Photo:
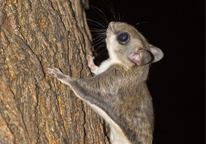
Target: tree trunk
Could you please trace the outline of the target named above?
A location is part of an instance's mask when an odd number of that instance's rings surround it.
[[[0,144],[23,144],[38,143],[45,144],[49,143],[54,144],[84,144],[102,144],[109,143],[105,133],[105,122],[97,115],[72,92],[69,87],[61,83],[50,75],[45,74],[46,68],[60,68],[64,74],[68,74],[74,77],[86,78],[91,76],[85,57],[86,54],[91,54],[91,47],[90,43],[91,37],[86,21],[84,8],[88,8],[88,0],[0,0]]]

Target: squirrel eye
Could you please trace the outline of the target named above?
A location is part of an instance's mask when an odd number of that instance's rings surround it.
[[[120,44],[126,44],[129,40],[129,34],[125,33],[122,33],[118,35],[117,39]]]

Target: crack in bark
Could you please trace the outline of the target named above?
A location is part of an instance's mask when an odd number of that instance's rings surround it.
[[[86,125],[86,113],[84,109],[84,103],[82,101],[82,109],[84,116],[83,115],[84,121],[83,125],[84,133],[84,144],[86,140],[85,140],[87,136],[85,125]]]

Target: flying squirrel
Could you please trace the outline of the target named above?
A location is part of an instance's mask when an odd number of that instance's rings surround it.
[[[64,74],[60,70],[56,68],[53,69],[47,68],[47,73],[51,74],[63,83],[69,86],[77,96],[87,104],[98,114],[106,120],[110,127],[110,140],[112,144],[152,144],[154,124],[153,108],[152,99],[147,87],[146,82],[149,70],[149,64],[156,62],[163,58],[163,52],[158,48],[148,43],[146,39],[131,25],[121,22],[110,22],[106,32],[106,43],[109,54],[109,58],[101,63],[99,67],[95,65],[93,61],[94,57],[87,55],[88,65],[92,73],[96,74],[92,77],[83,79],[81,78],[74,78]]]

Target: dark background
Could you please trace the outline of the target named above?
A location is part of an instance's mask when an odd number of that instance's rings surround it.
[[[147,83],[153,99],[155,112],[155,127],[153,144],[204,144],[205,134],[205,57],[204,59],[205,53],[205,4],[203,0],[189,0],[185,1],[163,0],[90,0],[90,5],[97,7],[104,12],[109,21],[114,20],[112,9],[114,10],[117,17],[123,18],[122,22],[126,22],[134,26],[136,23],[140,23],[135,26],[148,40],[152,44],[162,49],[164,53],[164,58],[157,63],[151,65],[150,73]],[[96,20],[103,24],[105,21],[100,12],[94,10],[94,8],[90,8],[87,12],[88,19]],[[99,59],[107,58],[106,51],[98,55]],[[90,28],[96,27],[90,23]],[[96,38],[94,34],[92,38]]]

